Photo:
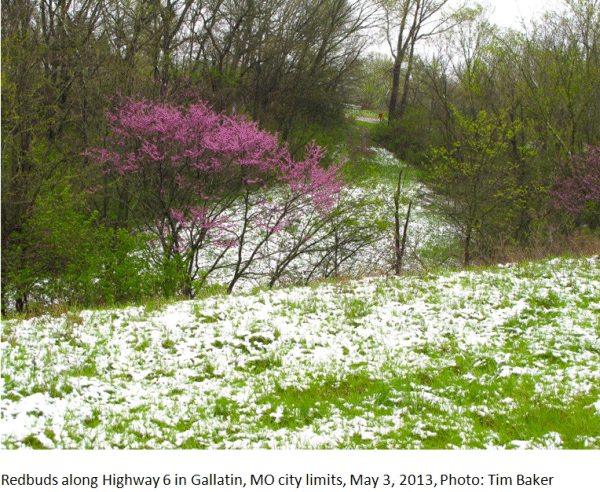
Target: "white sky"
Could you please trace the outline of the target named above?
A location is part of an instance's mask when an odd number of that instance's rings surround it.
[[[495,10],[490,20],[495,24],[505,27],[519,28],[523,18],[527,24],[532,19],[537,17],[542,13],[549,10],[554,9],[561,3],[560,0],[481,0],[482,5],[486,3],[492,6]],[[473,4],[478,3],[474,0]]]
[[[564,4],[564,0],[467,0],[470,5],[481,4],[485,6],[489,6],[492,13],[489,17],[490,22],[504,28],[522,29],[523,22],[528,28],[531,20],[539,18],[543,13],[553,10],[562,10]],[[380,52],[389,56],[389,46],[383,39],[379,44],[371,47],[368,51]],[[463,0],[453,0],[453,4],[460,4]],[[419,47],[426,50],[426,47]]]

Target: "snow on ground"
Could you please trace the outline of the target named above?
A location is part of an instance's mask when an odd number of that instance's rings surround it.
[[[600,448],[600,258],[554,260],[538,264],[506,265],[488,270],[378,278],[258,292],[251,290],[265,281],[277,256],[256,262],[255,274],[241,280],[235,290],[246,295],[223,296],[156,307],[152,305],[116,310],[92,311],[2,323],[2,364],[0,428],[3,448],[39,447],[56,448],[375,448]],[[417,257],[432,258],[431,251],[455,241],[456,231],[432,217],[415,201],[409,231],[407,268],[419,264]],[[372,202],[355,213],[360,224],[390,221],[395,184],[372,181],[346,190],[348,200]],[[365,243],[353,262],[344,263],[339,273],[358,278],[366,272],[390,272],[392,241],[389,228],[381,227],[375,240]],[[377,151],[374,161],[379,167],[400,165],[385,151]],[[282,283],[297,281],[303,275],[304,263],[298,262]],[[405,199],[415,199],[421,190],[409,182],[402,192]],[[211,281],[227,284],[230,274],[227,269],[216,271]]]
[[[175,303],[163,308],[133,307],[121,310],[87,311],[56,319],[46,317],[2,323],[1,435],[3,447],[92,448],[245,448],[600,448],[600,261],[599,256],[581,259],[558,259],[537,264],[507,265],[487,270],[384,278],[293,288]]]
[[[382,179],[376,171],[376,177],[364,179],[358,184],[352,184],[340,192],[337,203],[348,208],[354,227],[340,227],[336,235],[340,244],[345,244],[335,256],[340,262],[337,272],[338,276],[360,278],[365,275],[391,272],[394,259],[393,225],[394,221],[394,196],[397,185],[395,169],[403,165],[386,149],[372,148],[371,162],[374,168],[394,168],[392,180]],[[451,250],[457,243],[458,234],[456,228],[434,216],[423,205],[419,197],[424,187],[413,180],[405,179],[401,192],[401,220],[404,225],[409,200],[413,201],[409,225],[404,264],[404,270],[420,269],[424,260],[431,267],[442,263],[457,264]],[[285,231],[273,237],[254,259],[251,266],[235,286],[235,292],[250,292],[253,288],[266,284],[294,241],[293,236]],[[320,240],[316,251],[301,255],[291,263],[276,285],[295,285],[332,275],[333,247],[333,238],[330,236]],[[209,275],[209,283],[227,285],[233,276],[233,267],[220,267]],[[255,228],[247,232],[248,237],[247,246],[242,252],[242,259],[247,260],[253,254],[253,246],[261,241],[260,231]],[[197,263],[200,271],[209,271],[217,252],[208,249],[200,251]],[[220,265],[235,265],[239,252],[233,247],[225,253]],[[311,218],[319,220],[321,215],[315,211],[314,217],[303,217],[303,221],[298,230],[310,231]],[[314,236],[324,238],[330,231],[330,227],[325,227]],[[232,214],[236,223],[241,223],[242,211]],[[231,231],[239,236],[240,231]],[[314,269],[315,275],[308,275]]]

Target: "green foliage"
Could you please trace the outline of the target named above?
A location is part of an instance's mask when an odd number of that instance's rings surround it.
[[[158,274],[162,280],[161,285],[162,293],[165,298],[169,298],[173,297],[182,291],[186,284],[186,267],[184,259],[181,254],[175,253],[173,256],[164,258],[161,264],[161,270]]]
[[[389,124],[376,125],[372,127],[371,136],[374,141],[395,154],[400,160],[408,162],[414,165],[419,165],[424,158],[426,149],[428,145],[435,145],[434,133],[426,120],[426,114],[421,110],[414,108],[408,108],[405,113],[402,119],[390,121]]]
[[[320,146],[329,149],[333,149],[345,143],[345,136],[348,123],[345,116],[341,100],[333,100],[324,93],[323,100],[301,101],[302,111],[294,117],[293,122],[289,122],[289,132],[282,131],[281,124],[284,115],[264,125],[268,129],[281,133],[288,145],[291,153],[298,159],[304,158],[307,144],[314,141]],[[322,161],[323,166],[327,166],[333,163],[332,152],[327,152]]]
[[[146,268],[143,253],[144,235],[131,236],[127,231],[107,229],[97,222],[97,212],[89,214],[85,209],[82,195],[75,194],[66,180],[44,187],[36,199],[31,216],[24,229],[18,236],[14,246],[5,251],[7,267],[3,273],[6,277],[5,290],[14,297],[35,303],[52,304],[59,302],[82,305],[111,304],[126,301],[137,301],[152,295],[161,283]]]
[[[157,292],[158,286],[162,284],[161,279],[147,269],[148,262],[144,256],[145,248],[144,242],[146,238],[143,234],[133,235],[123,229],[116,231],[110,230],[104,231],[105,239],[100,252],[100,261],[95,267],[101,266],[100,272],[96,267],[98,295],[105,304],[128,302],[138,302],[153,296]]]
[[[458,131],[457,137],[450,148],[443,147],[431,149],[426,170],[425,181],[437,196],[429,196],[429,202],[432,207],[460,227],[465,241],[464,254],[464,264],[469,265],[471,241],[476,242],[483,254],[503,234],[510,235],[514,225],[514,220],[523,204],[521,198],[525,190],[521,187],[518,179],[519,165],[515,163],[508,151],[510,142],[520,128],[520,121],[508,122],[504,111],[497,115],[488,115],[486,111],[480,111],[476,117],[469,119],[454,109],[454,116]],[[522,157],[528,154],[524,149],[520,149]]]
[[[350,97],[353,103],[358,105],[362,108],[372,110],[376,112],[385,108],[385,102],[387,90],[387,80],[393,68],[393,60],[386,55],[382,55],[378,53],[370,53],[366,58],[362,60],[360,65],[356,71],[356,81],[352,88]]]
[[[97,231],[92,225],[94,218],[86,219],[82,214],[68,184],[58,183],[53,186],[48,185],[42,189],[35,202],[31,216],[24,229],[17,236],[16,246],[5,252],[8,258],[7,265],[8,289],[15,288],[17,296],[24,296],[34,289],[49,294],[51,298],[61,298],[64,291],[63,284],[68,289],[79,281],[83,281],[96,259],[94,250],[98,242]],[[63,276],[63,280],[47,281],[51,278],[57,279],[58,274]]]
[[[343,168],[343,174],[347,181],[354,183],[360,183],[371,180],[379,176],[379,170],[373,162],[372,157],[357,155],[354,158],[347,160]]]

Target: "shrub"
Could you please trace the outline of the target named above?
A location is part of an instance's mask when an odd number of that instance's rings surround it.
[[[572,156],[562,163],[562,169],[563,177],[555,181],[554,186],[550,193],[554,200],[555,207],[560,210],[564,210],[575,219],[578,225],[586,225],[591,229],[595,229],[600,226],[600,146],[588,147],[586,154]]]

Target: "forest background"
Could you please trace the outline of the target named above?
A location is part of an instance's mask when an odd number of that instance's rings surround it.
[[[56,304],[101,305],[137,301],[154,296],[193,298],[210,286],[211,273],[223,267],[223,251],[238,251],[228,292],[282,230],[291,234],[289,243],[279,243],[277,267],[266,282],[273,287],[292,261],[303,254],[320,255],[316,265],[338,260],[341,234],[348,245],[366,238],[370,224],[353,222],[353,208],[326,201],[352,180],[360,180],[367,169],[369,138],[390,150],[415,170],[430,193],[422,198],[431,209],[456,225],[462,240],[461,263],[504,261],[522,254],[559,254],[576,244],[597,244],[600,216],[600,3],[596,0],[569,0],[518,30],[499,28],[479,4],[451,5],[445,0],[173,0],[2,0],[2,312]],[[384,114],[382,123],[363,128],[348,114],[348,105]],[[198,267],[198,253],[207,248],[216,252],[209,268]],[[368,50],[375,43],[388,43],[392,57]],[[310,230],[298,231],[298,217],[313,217]],[[248,228],[260,229],[263,238],[250,245]],[[346,159],[340,166],[333,150],[342,148]],[[276,202],[263,195],[264,188],[279,193]],[[399,210],[396,206],[396,243],[399,247]]]

